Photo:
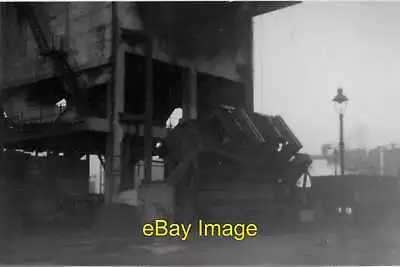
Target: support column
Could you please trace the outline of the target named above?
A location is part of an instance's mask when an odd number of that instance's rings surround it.
[[[153,50],[153,43],[150,37],[148,35],[146,42],[146,122],[144,136],[144,160],[145,176],[144,178],[145,182],[151,182],[152,178],[152,168],[153,142],[153,134],[152,130],[153,124],[154,99],[153,84]]]
[[[10,205],[9,204],[10,197],[9,196],[9,188],[6,174],[2,174],[0,178],[0,257],[5,258],[9,253],[10,242],[9,235],[9,228],[10,222],[9,213],[10,215],[9,209]],[[0,76],[3,76],[3,65],[4,67],[3,58],[3,47],[4,39],[2,33],[4,23],[3,22],[3,3],[0,3],[0,65]],[[4,123],[2,119],[0,126],[0,137],[3,133],[4,129]],[[1,144],[0,149],[1,149],[0,154],[2,154],[3,144]],[[0,90],[2,90],[2,84],[0,79]],[[1,107],[0,109],[1,113],[3,110]],[[2,157],[0,160],[4,160]]]
[[[3,49],[4,41],[6,38],[7,37],[3,37],[3,28],[5,23],[3,15],[4,9],[3,11],[4,6],[3,8],[4,3],[0,3],[0,39],[0,77],[1,75],[2,79],[0,79],[0,90],[4,89],[3,88],[3,86],[2,81],[3,81],[5,77],[2,75],[4,75],[3,71],[4,67],[3,55],[4,51]],[[0,124],[0,137],[2,137],[4,133],[5,129],[5,124],[3,119]],[[0,107],[0,112],[4,113],[3,112],[3,108],[1,107]],[[4,144],[1,144],[0,149],[2,149],[2,145]],[[2,114],[1,114],[2,116],[4,115]]]
[[[254,69],[253,71],[254,65],[254,52],[253,50],[254,46],[253,41],[254,43],[254,27],[253,20],[254,19],[250,18],[248,23],[249,23],[248,39],[249,45],[249,74],[248,79],[246,85],[246,100],[247,108],[249,112],[254,112]]]
[[[339,145],[340,161],[340,165],[341,175],[343,178],[345,171],[345,161],[344,156],[345,158],[345,150],[343,134],[343,114],[339,114],[340,126],[340,140]]]
[[[246,108],[249,112],[254,112],[254,95],[253,72],[253,23],[252,18],[248,18],[245,22],[243,34],[243,41],[240,46],[236,52],[236,72],[242,81],[244,85],[245,89],[245,98],[244,104]]]
[[[0,36],[2,37],[0,41],[0,75],[3,76],[3,53],[4,53],[3,49],[4,39],[6,39],[6,37],[3,37],[3,29],[4,25],[3,18],[3,7],[4,3],[0,3]],[[2,89],[2,85],[0,82],[0,90]],[[3,78],[4,80],[4,77]]]
[[[7,195],[8,195],[6,175],[2,175],[0,178],[0,251],[5,251],[8,245],[8,240],[6,240],[7,229],[8,225],[8,199]],[[0,74],[2,77],[3,65],[3,42],[4,38],[0,38]],[[3,20],[3,3],[0,3],[0,36],[2,36]],[[2,88],[1,79],[0,81],[0,91]],[[0,127],[0,131],[2,131],[4,127]],[[3,120],[0,125],[3,126]],[[0,253],[0,256],[5,257]]]
[[[125,95],[125,57],[126,45],[122,44],[119,44],[118,50],[116,74],[115,87],[115,103],[113,115],[113,152],[112,169],[113,183],[114,181],[113,190],[113,200],[117,195],[119,191],[120,187],[122,159],[122,151],[121,151],[124,132],[123,128],[119,121],[119,116],[118,114],[124,111]]]
[[[145,73],[146,77],[146,83],[145,112],[144,116],[145,121],[144,130],[144,162],[145,176],[144,180],[147,182],[151,181],[152,173],[151,175],[152,167],[153,141],[153,114],[154,110],[153,77],[153,44],[152,37],[144,31],[140,30],[136,30],[122,29],[122,37],[127,46],[126,49],[135,47],[138,44],[145,44],[146,62],[146,69]]]
[[[189,119],[196,119],[197,117],[197,72],[195,69],[191,68],[187,70],[186,70],[184,75],[183,82],[183,118],[184,120]]]
[[[125,57],[126,45],[120,42],[120,29],[117,23],[117,2],[112,2],[113,24],[113,48],[111,61],[113,65],[112,76],[109,87],[108,102],[108,115],[110,131],[108,135],[106,157],[106,170],[105,193],[105,199],[106,203],[112,203],[118,194],[121,175],[121,146],[123,138],[123,128],[119,121],[119,113],[124,111],[125,93]]]

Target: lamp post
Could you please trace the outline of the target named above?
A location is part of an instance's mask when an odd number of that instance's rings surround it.
[[[337,153],[338,155],[337,150],[335,147],[333,151],[334,161],[334,175],[337,176],[337,164],[338,166],[337,162],[338,164],[337,159]]]
[[[343,127],[343,121],[344,113],[346,109],[348,101],[348,99],[343,93],[343,89],[339,88],[337,91],[337,95],[333,98],[333,102],[335,103],[335,108],[339,115],[340,131],[339,152],[340,166],[340,170],[341,176],[344,176],[344,167],[345,169],[344,162],[344,152],[345,146],[344,148]]]

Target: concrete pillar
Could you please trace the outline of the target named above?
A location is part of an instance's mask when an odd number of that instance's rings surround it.
[[[120,189],[121,191],[130,190],[137,187],[135,184],[134,179],[135,171],[134,173],[135,164],[139,157],[141,157],[142,148],[133,136],[129,136],[125,131],[125,135],[123,139],[122,156],[122,165],[121,176]]]
[[[9,216],[10,212],[9,211],[10,206],[9,201],[9,191],[7,187],[7,183],[6,176],[4,173],[0,176],[0,256],[5,256],[1,254],[1,252],[2,252],[7,250],[9,241]]]
[[[197,117],[197,92],[198,94],[197,87],[197,72],[195,69],[191,68],[186,70],[185,71],[183,81],[183,119],[196,119]]]
[[[6,177],[3,173],[0,177],[0,251],[5,251],[7,247],[7,242],[6,238],[8,222],[8,201],[7,182]],[[2,74],[3,68],[3,42],[4,38],[1,38],[0,43],[0,75],[3,79],[3,72]],[[0,36],[2,36],[3,20],[3,3],[0,3]],[[0,78],[0,91],[2,88],[2,83]],[[3,131],[2,127],[0,127],[0,131]]]
[[[0,3],[0,34],[1,38],[0,43],[0,77],[2,77],[2,79],[0,79],[0,90],[2,90],[2,80],[4,79],[3,74],[3,69],[4,65],[3,60],[3,50],[4,40],[7,38],[4,38],[2,34],[3,34],[3,29],[4,25],[3,20],[3,8],[4,2]]]
[[[1,91],[3,86],[2,82],[4,78],[3,73],[4,66],[3,59],[3,48],[4,40],[7,38],[3,38],[2,32],[4,24],[3,21],[3,7],[4,3],[0,3],[0,47],[0,89]],[[0,127],[0,137],[4,134],[5,128],[5,123],[2,121],[1,120]],[[3,112],[3,107],[0,107],[0,112]],[[3,116],[3,114],[0,115]],[[0,215],[1,217],[1,213]]]
[[[121,146],[123,138],[123,128],[119,121],[119,113],[124,111],[125,93],[125,53],[127,48],[126,44],[120,42],[120,29],[118,25],[118,19],[116,13],[117,3],[113,1],[113,49],[112,53],[113,69],[112,78],[110,83],[108,99],[108,115],[110,130],[107,142],[106,161],[105,202],[110,203],[116,199],[119,190],[121,171]]]
[[[248,79],[246,82],[246,90],[247,94],[246,95],[246,100],[247,108],[249,112],[254,112],[254,80],[253,82],[254,76],[254,72],[253,68],[254,64],[253,62],[254,60],[253,56],[254,56],[253,48],[254,34],[253,29],[254,27],[252,18],[250,18],[248,22],[249,24],[248,38],[249,46],[249,65],[248,63],[249,73]]]
[[[246,22],[244,34],[243,39],[239,48],[236,52],[236,72],[245,86],[245,93],[246,97],[245,101],[246,109],[251,112],[255,111],[254,110],[254,94],[253,71],[253,23],[252,18],[248,18]]]
[[[152,168],[153,162],[152,158],[153,152],[153,124],[154,102],[153,74],[153,42],[151,36],[147,36],[146,45],[146,108],[146,123],[144,131],[144,154],[145,182],[151,182],[152,178]]]
[[[125,48],[126,48],[124,44],[120,44],[118,48],[116,74],[114,84],[115,87],[114,92],[115,103],[114,107],[113,118],[112,116],[113,123],[111,131],[113,132],[112,149],[112,154],[108,156],[112,157],[110,177],[112,180],[112,200],[117,196],[119,189],[121,174],[121,163],[122,159],[121,146],[123,138],[124,133],[122,125],[119,123],[119,119],[118,114],[124,111],[125,93],[125,56]]]

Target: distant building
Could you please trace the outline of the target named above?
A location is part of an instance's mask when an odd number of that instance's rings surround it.
[[[384,153],[383,162],[383,174],[386,176],[400,176],[400,148],[395,148],[388,150]]]
[[[385,176],[396,176],[396,177],[400,176],[400,148],[389,148],[377,147],[379,148],[372,149],[369,154],[369,163],[371,164],[373,171],[371,174]]]
[[[378,147],[369,151],[363,149],[345,150],[345,174],[355,174],[379,176],[385,176],[400,177],[400,148],[396,147]],[[325,156],[323,155],[313,157],[313,162],[310,169],[310,174],[313,176],[326,176],[335,174],[335,161],[336,163],[336,169],[338,174],[341,170],[339,165],[340,161],[337,157],[335,160],[333,153],[325,153]]]
[[[313,157],[313,162],[310,168],[310,174],[313,176],[329,176],[337,174],[338,176],[340,173],[340,164],[339,153],[335,153],[335,150],[331,149],[328,151],[325,145],[322,151],[325,154]],[[368,151],[365,149],[356,149],[352,150],[346,150],[344,155],[345,161],[345,174],[364,174],[369,172],[369,164]]]
[[[340,175],[340,168],[338,163],[335,171],[335,164],[330,161],[330,160],[322,158],[318,158],[314,159],[310,167],[309,172],[312,177],[321,176],[329,176]],[[361,172],[360,169],[356,169],[350,170],[346,169],[344,174],[358,174]]]
[[[383,158],[382,152],[384,155],[384,152],[382,148],[376,148],[371,150],[370,151],[368,157],[368,161],[371,167],[370,172],[367,174],[376,175],[384,175]]]
[[[368,153],[366,149],[354,149],[352,150],[346,150],[345,153],[345,170],[351,172],[361,172],[364,167],[366,162],[368,162]]]

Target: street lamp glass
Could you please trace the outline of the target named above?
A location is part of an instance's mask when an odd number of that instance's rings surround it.
[[[337,91],[337,95],[333,98],[333,103],[334,101],[336,111],[340,114],[344,114],[345,111],[347,106],[348,100],[348,99],[343,93],[343,89],[339,88]]]

